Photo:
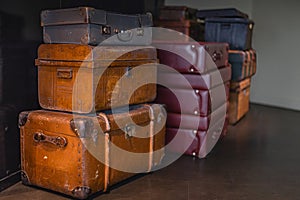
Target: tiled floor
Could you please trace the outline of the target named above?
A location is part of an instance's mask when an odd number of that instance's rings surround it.
[[[300,199],[300,135],[299,131],[300,121],[300,112],[285,110],[257,105],[251,105],[251,110],[243,120],[235,126],[231,126],[227,137],[220,141],[211,153],[208,158],[200,160],[188,156],[184,156],[168,167],[161,170],[138,178],[110,191],[110,193],[100,195],[94,198],[98,200],[200,200],[254,200],[279,200]],[[0,193],[0,200],[28,199],[45,200],[56,200],[70,199],[67,197],[63,196],[39,189],[29,187],[18,184]]]

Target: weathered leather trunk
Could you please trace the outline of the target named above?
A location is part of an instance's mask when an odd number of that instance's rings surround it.
[[[168,29],[171,29],[180,32],[196,41],[204,41],[205,39],[205,24],[202,22],[201,22],[194,20],[179,20],[175,21],[167,20],[158,20],[154,22],[154,24],[156,27],[160,27]],[[152,37],[156,40],[157,40],[162,36],[160,35],[155,35]],[[163,37],[168,38],[168,34]],[[190,38],[187,38],[187,42],[189,39]]]
[[[160,63],[168,66],[175,69],[179,72],[185,74],[196,74],[203,73],[214,70],[217,68],[228,67],[228,44],[224,43],[208,43],[202,42],[198,43],[190,42],[175,42],[177,41],[169,42],[157,41],[153,44],[158,50],[158,56]]]
[[[1,191],[12,185],[16,183],[20,180],[20,150],[19,146],[20,142],[19,137],[19,132],[17,124],[18,118],[18,114],[17,110],[14,106],[10,105],[1,105],[0,108],[0,191]]]
[[[165,6],[160,9],[159,19],[162,20],[194,20],[196,19],[196,15],[197,9],[192,8],[185,6]]]
[[[41,110],[29,112],[21,112],[19,119],[19,123],[21,135],[21,156],[22,180],[23,184],[37,186],[68,195],[80,199],[84,199],[95,193],[102,191],[106,191],[112,186],[138,173],[143,173],[148,172],[159,165],[164,155],[165,133],[165,114],[161,105],[155,104],[150,105],[140,105],[130,107],[129,115],[125,109],[115,110],[113,115],[110,111],[99,113],[95,116],[89,115],[77,115],[69,113]]]
[[[250,90],[251,78],[247,78],[242,81],[238,82],[232,82],[231,85],[230,97],[229,116],[229,120],[230,124],[235,124],[245,116],[249,110]]]
[[[217,109],[227,101],[229,97],[230,82],[229,81],[226,83],[218,86],[209,90],[201,90],[197,88],[192,88],[195,90],[181,89],[173,88],[169,89],[164,87],[158,87],[158,91],[157,96],[155,102],[166,105],[167,112],[192,115],[208,116],[212,111]],[[224,94],[224,88],[226,97],[226,99],[219,95]],[[178,99],[182,99],[185,101],[180,104]]]
[[[29,109],[38,108],[37,80],[37,76],[36,69],[32,60],[36,56],[36,52],[37,44],[34,42],[4,42],[0,44],[0,104],[9,104],[16,105],[21,108],[25,109]]]
[[[150,46],[140,49],[134,46],[105,46],[95,47],[86,45],[64,44],[42,44],[38,50],[38,58],[35,63],[38,67],[38,78],[39,102],[42,108],[49,109],[81,113],[88,113],[100,110],[109,109],[113,106],[116,107],[153,101],[156,96],[156,84],[150,83],[156,83],[157,75],[157,68],[156,70],[157,58],[156,49]]]
[[[64,43],[99,45],[100,43],[104,44],[115,45],[150,45],[152,40],[152,30],[145,27],[150,27],[153,25],[152,16],[150,13],[137,15],[129,15],[109,12],[89,7],[78,7],[76,8],[72,8],[49,10],[45,10],[41,12],[41,25],[43,28],[43,39],[45,43]],[[106,40],[112,36],[116,36],[111,39]]]
[[[196,14],[197,18],[204,19],[212,17],[217,17],[234,18],[248,18],[248,15],[235,8],[224,8],[220,9],[213,9],[197,10]]]
[[[252,49],[250,50],[245,51],[233,50],[229,50],[229,62],[232,66],[232,81],[240,81],[246,78],[253,76],[256,72],[256,51]]]

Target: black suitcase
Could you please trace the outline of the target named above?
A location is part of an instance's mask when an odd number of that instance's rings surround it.
[[[196,13],[197,18],[201,19],[205,19],[211,17],[231,17],[244,18],[248,18],[248,15],[239,10],[235,8],[224,8],[220,9],[210,9],[198,10]]]
[[[145,28],[153,25],[152,15],[150,13],[137,15],[133,15],[114,13],[89,7],[79,7],[75,8],[71,8],[50,10],[45,10],[41,12],[41,25],[43,28],[43,39],[45,43],[63,43],[84,44],[97,45],[101,43],[107,45],[149,45],[152,41],[152,32],[151,28]],[[114,35],[116,37],[109,38]]]
[[[30,109],[39,108],[38,104],[37,85],[37,73],[36,69],[34,65],[34,57],[36,57],[36,52],[38,43],[34,42],[8,42],[0,44],[0,104],[11,104],[15,105],[20,109]]]
[[[18,114],[17,110],[14,106],[8,105],[1,105],[0,108],[0,191],[1,191],[12,185],[16,183],[20,180],[20,145],[18,125]]]
[[[210,42],[225,42],[229,44],[229,48],[232,50],[246,50],[251,49],[252,45],[252,35],[254,24],[255,23],[251,20],[243,18],[207,18],[205,21],[205,41]]]

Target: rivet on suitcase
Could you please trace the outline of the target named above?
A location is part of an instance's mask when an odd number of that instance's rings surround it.
[[[107,111],[101,113],[97,113],[97,116],[85,115],[75,115],[68,113],[40,110],[28,112],[21,112],[19,119],[19,124],[21,133],[22,177],[22,182],[26,185],[38,186],[71,196],[77,198],[84,199],[95,193],[109,189],[112,186],[138,173],[148,172],[159,165],[164,156],[165,130],[165,114],[161,105],[155,104],[150,105],[145,105],[131,106],[128,115],[126,109],[120,109],[113,112]]]

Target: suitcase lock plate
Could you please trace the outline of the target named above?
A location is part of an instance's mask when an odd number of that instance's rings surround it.
[[[35,133],[33,138],[35,142],[40,143],[50,143],[55,145],[61,148],[64,148],[67,144],[67,139],[63,137],[57,136],[48,136],[42,133]]]

